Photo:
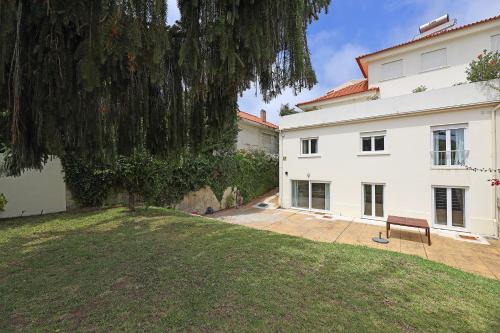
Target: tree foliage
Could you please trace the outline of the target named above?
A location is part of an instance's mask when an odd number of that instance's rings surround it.
[[[293,114],[300,113],[294,107],[290,107],[288,103],[284,104],[282,104],[280,108],[280,116],[285,116]]]
[[[7,158],[11,174],[27,168],[41,168],[49,154],[62,155],[70,153],[89,158],[106,160],[119,155],[132,155],[136,150],[145,149],[156,155],[169,156],[187,149],[194,151],[216,149],[221,142],[227,144],[227,132],[235,139],[237,96],[255,82],[267,101],[289,86],[296,91],[311,87],[316,81],[311,65],[306,38],[306,26],[328,7],[330,0],[216,0],[178,0],[181,16],[180,22],[170,26],[166,22],[167,0],[54,0],[48,1],[12,0],[0,2],[0,117],[8,119],[8,126],[0,126],[0,139],[7,147]]]

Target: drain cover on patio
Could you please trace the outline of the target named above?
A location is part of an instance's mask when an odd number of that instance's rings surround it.
[[[463,239],[470,240],[478,240],[478,238],[473,236],[459,234],[458,236]]]
[[[265,203],[260,203],[259,202],[258,207],[265,208],[269,207],[269,204]]]

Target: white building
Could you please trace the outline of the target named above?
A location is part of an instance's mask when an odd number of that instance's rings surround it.
[[[21,176],[17,177],[0,177],[0,193],[4,194],[8,201],[4,211],[0,211],[0,218],[15,217],[44,214],[65,211],[66,209],[66,189],[61,162],[57,157],[48,161],[42,171],[34,170],[23,172]]]
[[[500,43],[500,16],[460,27],[438,27],[412,41],[358,57],[357,61],[365,79],[351,81],[314,100],[297,105],[305,112],[280,118],[280,195],[282,207],[309,210],[327,211],[333,215],[384,221],[388,215],[394,215],[428,219],[431,227],[498,237],[498,191],[486,180],[497,176],[492,172],[476,172],[469,170],[461,164],[475,168],[498,169],[500,165],[500,117],[496,109],[500,102],[499,91],[487,87],[484,83],[467,84],[465,70],[469,63],[484,50],[498,50]],[[419,85],[427,89],[422,92],[413,92]]]
[[[238,111],[238,126],[239,130],[237,140],[237,149],[250,150],[259,150],[264,151],[270,154],[278,154],[278,126],[266,120],[266,110],[260,110],[260,118],[246,112]]]

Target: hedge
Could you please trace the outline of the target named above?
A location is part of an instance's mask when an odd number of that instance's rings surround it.
[[[278,186],[278,159],[262,152],[249,152],[241,151],[220,156],[214,155],[186,155],[180,156],[175,159],[163,159],[151,156],[148,152],[141,151],[129,157],[120,157],[112,163],[106,163],[82,160],[72,155],[66,156],[62,159],[65,175],[65,181],[77,203],[81,207],[94,207],[104,205],[109,194],[113,192],[125,191],[129,193],[131,209],[135,204],[135,197],[140,197],[147,205],[166,206],[173,206],[181,200],[185,194],[199,189],[205,186],[210,186],[218,199],[222,199],[223,192],[227,187],[234,186],[239,189],[244,201],[247,202],[273,188]]]

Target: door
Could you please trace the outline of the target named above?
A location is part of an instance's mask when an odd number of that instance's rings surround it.
[[[433,187],[434,221],[434,225],[438,227],[454,229],[457,228],[462,229],[466,227],[465,205],[466,201],[466,191],[464,188],[444,187]]]
[[[330,183],[313,181],[292,180],[292,207],[297,208],[311,210],[326,211],[330,211]]]
[[[369,217],[384,218],[384,185],[378,184],[363,184],[363,214],[365,217]]]

